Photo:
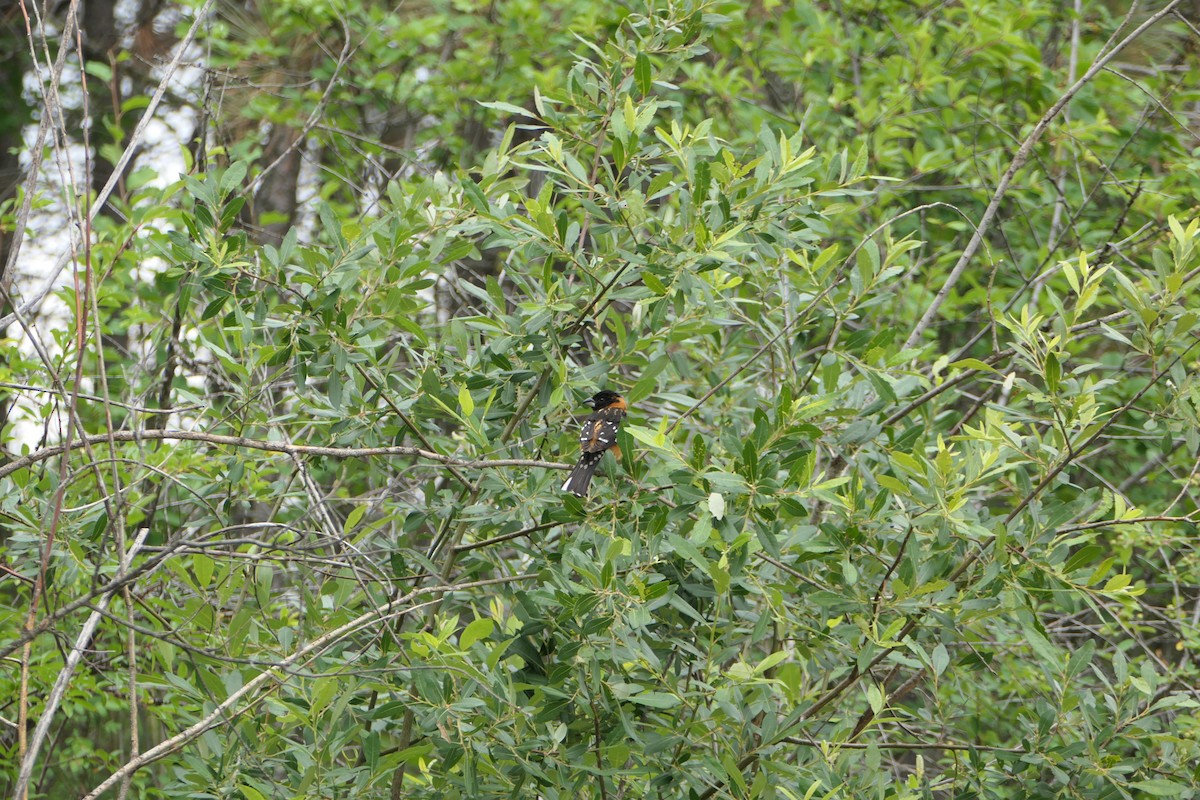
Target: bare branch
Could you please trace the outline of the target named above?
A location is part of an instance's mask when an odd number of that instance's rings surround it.
[[[281,686],[284,671],[293,664],[310,660],[344,637],[375,622],[400,619],[429,605],[438,603],[441,594],[478,587],[536,579],[538,574],[523,574],[460,584],[432,586],[417,589],[401,598],[380,605],[309,643],[247,682],[218,705],[213,711],[191,726],[127,762],[81,799],[95,800],[126,776],[179,749],[208,730],[216,726],[230,714],[247,710],[254,700],[238,712],[233,710],[241,700],[272,680]],[[435,595],[434,599],[413,605],[404,606],[422,595]]]
[[[448,467],[475,468],[524,467],[566,470],[573,466],[565,463],[524,459],[503,459],[489,460],[456,458],[414,447],[400,446],[357,448],[347,448],[292,444],[196,431],[172,430],[148,430],[139,432],[120,431],[83,437],[82,441],[88,446],[116,442],[135,442],[160,440],[197,441],[215,445],[282,453],[300,456],[319,456],[335,458],[364,458],[398,456],[413,456]],[[33,452],[0,466],[1,478],[62,453],[65,448],[61,445],[54,445]]]
[[[79,632],[63,667],[59,673],[39,717],[34,733],[22,758],[14,795],[19,798],[26,797],[30,778],[41,748],[60,703],[69,685],[71,677],[83,656],[101,619],[101,611],[106,609],[116,591],[116,588],[104,593],[97,602],[98,609],[90,615]],[[123,563],[127,563],[141,547],[150,531],[145,527],[123,556]]]
[[[1171,13],[1182,0],[1173,0],[1149,18],[1097,60],[1080,79],[1073,84],[1043,116],[1021,145],[1001,179],[973,235],[933,301],[922,316],[905,342],[904,348],[914,347],[920,340],[924,332],[932,323],[942,305],[951,292],[982,243],[1011,184],[1012,180],[1031,155],[1034,147],[1050,124],[1063,110],[1079,91],[1088,83],[1121,51],[1164,17]]]

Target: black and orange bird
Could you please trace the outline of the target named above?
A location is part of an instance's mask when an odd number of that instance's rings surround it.
[[[579,436],[582,452],[579,460],[562,487],[562,491],[570,492],[579,497],[586,497],[591,481],[605,452],[610,449],[620,458],[620,450],[615,443],[621,420],[626,416],[628,408],[626,400],[616,392],[605,390],[594,395],[588,402],[594,410],[584,421]]]

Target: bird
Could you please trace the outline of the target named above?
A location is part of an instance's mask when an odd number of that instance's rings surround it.
[[[586,497],[592,479],[605,452],[611,449],[616,457],[620,458],[620,450],[615,441],[621,420],[626,416],[628,409],[626,399],[614,391],[605,390],[597,392],[587,403],[594,409],[581,426],[579,438],[582,452],[579,460],[560,489],[582,498]]]

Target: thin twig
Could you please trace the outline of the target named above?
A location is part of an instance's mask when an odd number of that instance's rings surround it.
[[[1023,748],[1016,747],[1010,748],[960,743],[917,742],[909,743],[845,742],[818,741],[810,738],[788,736],[780,740],[786,743],[819,748],[823,750],[827,749],[835,752],[840,749],[850,749],[861,750],[874,747],[883,750],[899,750],[903,751],[926,750],[997,752],[1023,754],[1029,752]]]
[[[177,47],[175,57],[168,63],[156,90],[129,139],[106,184],[97,194],[88,216],[91,221],[101,212],[139,147],[141,139],[165,93],[175,71],[182,62],[187,49],[216,0],[206,0],[205,4],[197,13],[191,28]],[[58,259],[41,289],[19,306],[20,313],[28,315],[34,312],[54,289],[59,276],[74,256],[74,251],[70,247]],[[18,226],[14,232],[14,245],[10,253],[10,262],[15,263],[23,226]],[[15,312],[0,319],[0,329],[4,329],[18,318]],[[26,202],[31,202],[36,193],[29,191],[26,195]],[[73,19],[75,14],[71,13],[67,17]]]
[[[395,456],[412,456],[449,467],[473,468],[523,467],[568,470],[574,465],[565,463],[526,459],[501,459],[489,460],[456,458],[414,447],[400,446],[348,448],[292,444],[196,431],[170,430],[146,430],[137,432],[121,431],[82,437],[82,443],[93,445],[114,442],[133,442],[159,440],[197,441],[215,445],[282,453],[293,455],[320,456],[334,458],[365,458]],[[61,445],[53,445],[33,452],[0,466],[0,479],[62,453],[65,448]]]
[[[842,282],[846,271],[861,248],[878,234],[897,221],[912,214],[935,207],[946,207],[959,210],[950,203],[936,202],[906,210],[885,221],[864,237],[860,241],[842,263],[830,284],[819,293],[769,340],[728,376],[707,392],[683,413],[667,428],[666,435],[670,435],[676,427],[713,396],[717,392],[745,370],[772,347],[799,322],[807,319],[809,313],[831,292]]]
[[[974,233],[941,288],[904,343],[904,349],[914,347],[935,318],[941,306],[955,286],[982,243],[1015,176],[1031,155],[1034,147],[1050,124],[1081,89],[1119,53],[1161,19],[1171,13],[1182,0],[1173,0],[1150,17],[1098,59],[1047,111],[1022,143],[1002,177]]]
[[[82,800],[95,800],[127,775],[131,775],[143,767],[175,751],[220,723],[242,699],[273,679],[282,686],[281,673],[293,664],[310,661],[336,642],[360,629],[385,618],[391,620],[400,619],[433,603],[439,602],[437,598],[446,593],[496,584],[536,579],[538,574],[523,574],[458,584],[431,586],[417,589],[398,599],[384,603],[305,645],[248,681],[199,721],[140,755],[128,761],[83,797]],[[401,608],[422,595],[436,595],[435,599]]]
[[[453,549],[457,554],[483,548],[531,535],[537,532],[562,525],[562,522],[550,522],[536,525],[512,532],[476,542],[457,546]]]
[[[93,611],[79,633],[63,667],[60,671],[41,711],[36,728],[21,762],[14,794],[18,798],[26,798],[29,781],[39,753],[50,726],[55,718],[57,709],[67,689],[72,676],[82,658],[101,619],[100,611]],[[126,553],[121,554],[122,564],[126,563],[135,556],[150,532],[148,528],[144,528]],[[98,609],[106,609],[115,593],[115,589],[102,595],[97,602]]]

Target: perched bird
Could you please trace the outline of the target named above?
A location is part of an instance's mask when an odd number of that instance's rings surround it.
[[[615,441],[621,420],[626,416],[628,407],[625,399],[615,392],[604,390],[594,395],[588,402],[594,410],[584,421],[580,431],[581,456],[562,487],[562,491],[570,492],[579,497],[586,497],[592,479],[605,451],[611,449],[616,457],[620,458],[620,450]]]

